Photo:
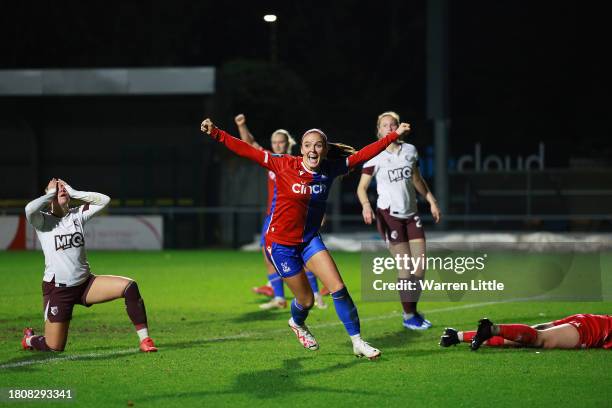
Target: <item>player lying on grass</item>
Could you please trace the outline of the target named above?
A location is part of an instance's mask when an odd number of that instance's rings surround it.
[[[110,202],[110,197],[99,193],[77,191],[60,179],[53,178],[46,187],[46,194],[28,203],[25,209],[27,219],[35,229],[45,256],[45,271],[42,285],[44,318],[45,326],[43,336],[35,335],[31,328],[25,328],[22,343],[23,349],[46,351],[63,351],[66,344],[69,326],[74,306],[78,304],[88,307],[94,304],[105,302],[124,297],[128,316],[134,325],[140,340],[140,350],[144,352],[158,351],[148,333],[146,311],[137,283],[129,278],[107,275],[92,275],[86,254],[84,226],[87,222]],[[85,204],[74,208],[69,207],[71,197],[80,200]]]
[[[470,343],[470,347],[474,351],[478,350],[481,345],[494,346],[523,347],[532,347],[550,349],[601,348],[607,349],[612,348],[612,316],[606,315],[584,314],[575,314],[559,320],[530,326],[522,324],[495,324],[486,318],[480,320],[476,331],[460,331],[450,328],[446,328],[440,340],[440,346],[447,347],[463,342]]]
[[[272,297],[270,301],[260,305],[260,308],[265,310],[277,308],[287,308],[287,303],[284,292],[284,285],[282,279],[276,272],[273,266],[265,254],[264,245],[265,234],[268,228],[272,209],[276,202],[276,176],[273,171],[268,170],[267,184],[268,196],[266,215],[263,222],[260,244],[267,271],[268,285],[252,288],[255,293],[262,294]],[[272,153],[279,154],[290,154],[293,147],[296,143],[292,136],[285,129],[277,129],[271,134],[270,142],[272,149]],[[243,114],[239,114],[234,119],[239,131],[241,139],[252,146],[260,150],[265,150],[255,140],[246,123],[246,116]],[[317,280],[313,273],[307,270],[306,274],[314,294],[315,304],[318,308],[323,309],[327,307],[323,299],[323,295],[319,291]]]
[[[338,315],[353,342],[353,351],[356,355],[377,358],[381,352],[363,340],[360,334],[360,323],[356,307],[344,283],[336,265],[322,241],[319,231],[326,208],[326,201],[334,179],[349,172],[353,168],[378,154],[403,133],[409,131],[409,124],[402,123],[396,131],[356,152],[348,146],[329,143],[324,132],[318,129],[312,129],[304,133],[301,143],[301,156],[271,154],[255,148],[215,127],[209,118],[201,123],[201,130],[238,155],[249,159],[276,174],[277,200],[271,212],[271,221],[265,237],[265,247],[266,255],[295,296],[291,306],[291,317],[288,323],[302,345],[309,350],[316,350],[320,347],[305,322],[314,301],[313,293],[304,272],[304,265],[316,275],[330,291]]]

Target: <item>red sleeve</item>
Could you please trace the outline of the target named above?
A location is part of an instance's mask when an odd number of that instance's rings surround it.
[[[369,167],[363,167],[362,172],[362,174],[373,175],[375,167],[376,166],[371,166]]]
[[[230,150],[240,156],[252,160],[261,166],[269,169],[273,171],[277,171],[280,165],[279,161],[280,157],[274,157],[268,150],[258,149],[220,129],[214,128],[211,133],[211,136],[217,141],[225,145]]]
[[[349,168],[354,167],[374,157],[384,150],[389,144],[398,139],[399,135],[395,132],[392,132],[383,138],[366,146],[357,152],[347,158],[347,163]]]

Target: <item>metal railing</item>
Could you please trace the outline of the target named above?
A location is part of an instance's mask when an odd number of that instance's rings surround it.
[[[265,207],[254,206],[250,207],[110,207],[104,213],[114,215],[159,215],[163,217],[164,233],[164,248],[196,248],[220,246],[230,246],[235,248],[253,241],[255,235],[260,233]],[[573,230],[592,231],[610,231],[612,228],[593,228],[594,223],[612,226],[612,214],[578,214],[574,215],[562,214],[446,214],[445,217],[452,230],[517,230],[530,231],[553,230],[557,231],[561,229],[547,227],[545,223],[560,223],[567,226],[573,222],[582,224],[586,228]],[[332,233],[371,231],[374,227],[365,225],[360,214],[348,214],[329,212],[323,231]],[[0,208],[0,215],[16,215],[23,214],[23,208]],[[422,217],[427,230],[436,229],[430,215],[423,212]]]

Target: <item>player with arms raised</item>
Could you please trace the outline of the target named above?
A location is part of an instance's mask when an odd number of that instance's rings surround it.
[[[266,214],[262,228],[261,239],[260,243],[264,260],[267,270],[268,285],[253,288],[253,292],[273,297],[270,301],[260,305],[260,308],[265,310],[277,308],[286,308],[287,304],[284,293],[284,285],[282,279],[276,272],[273,266],[265,254],[264,245],[264,239],[270,220],[270,213],[276,199],[276,174],[272,171],[268,169],[267,182],[268,200]],[[296,143],[292,136],[285,129],[278,129],[272,133],[270,140],[272,152],[276,154],[290,154],[293,147]],[[238,128],[241,139],[252,146],[260,150],[265,150],[255,140],[246,123],[246,118],[244,114],[240,114],[235,117],[235,122]],[[312,272],[306,270],[306,275],[313,291],[315,300],[315,304],[318,308],[323,309],[327,307],[318,288],[317,279]]]
[[[329,143],[324,132],[318,129],[312,129],[304,133],[301,143],[301,156],[278,155],[259,150],[215,127],[209,118],[201,123],[201,130],[238,155],[247,158],[276,173],[277,200],[271,211],[271,221],[265,237],[265,250],[268,257],[295,296],[291,306],[291,317],[288,324],[304,348],[316,351],[320,346],[304,322],[314,302],[313,294],[304,272],[304,265],[316,275],[330,291],[337,313],[352,341],[354,354],[372,359],[380,356],[380,351],[363,340],[360,334],[360,323],[356,307],[341,277],[337,267],[323,243],[319,233],[321,222],[325,213],[328,194],[334,179],[346,173],[352,168],[375,156],[411,127],[403,122],[396,131],[356,152],[348,146]]]
[[[45,269],[42,288],[45,326],[43,336],[35,335],[31,328],[25,328],[22,343],[23,349],[45,351],[63,351],[65,347],[74,305],[79,304],[86,307],[124,297],[128,316],[134,325],[140,340],[140,351],[154,353],[157,349],[148,334],[146,310],[136,282],[130,279],[118,276],[92,274],[86,257],[84,227],[91,218],[109,204],[111,198],[101,193],[77,191],[60,179],[53,178],[46,187],[46,194],[28,203],[25,209],[27,220],[35,229],[45,256]],[[73,208],[69,207],[71,197],[80,200],[86,204]]]

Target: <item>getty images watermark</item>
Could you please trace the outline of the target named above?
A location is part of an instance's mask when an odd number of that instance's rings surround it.
[[[398,271],[398,277],[402,277],[401,271],[405,272],[405,277],[414,276],[422,279],[400,279],[396,282],[386,282],[382,279],[375,279],[372,283],[374,290],[409,291],[421,290],[432,291],[465,290],[487,291],[485,290],[500,291],[504,290],[504,283],[496,280],[471,279],[467,282],[446,282],[433,279],[427,279],[421,271],[434,270],[451,271],[456,274],[462,275],[467,271],[481,271],[485,270],[486,253],[476,257],[468,256],[446,257],[434,256],[426,257],[423,253],[416,257],[407,254],[384,257],[374,257],[372,261],[372,272],[376,275],[380,275],[390,271]]]
[[[539,244],[499,243],[441,243],[429,242],[425,251],[416,245],[411,249],[417,253],[392,255],[384,242],[362,242],[362,296],[364,301],[396,301],[400,299],[407,301],[421,300],[430,301],[560,300],[567,301],[600,301],[612,296],[612,284],[602,279],[601,251],[606,249],[597,244],[564,242]]]

